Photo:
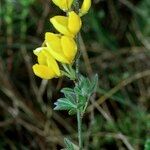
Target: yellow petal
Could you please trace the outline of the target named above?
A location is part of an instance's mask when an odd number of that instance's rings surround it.
[[[72,63],[73,60],[76,54],[77,50],[77,46],[73,38],[66,36],[62,36],[61,40],[62,48],[63,51],[65,56],[66,56],[69,62]]]
[[[86,14],[89,10],[91,6],[91,0],[84,0],[82,5],[80,11],[79,15],[82,16]]]
[[[66,11],[70,9],[73,2],[73,0],[52,0],[54,4],[64,11]]]
[[[73,11],[71,11],[70,13],[69,11],[68,25],[69,31],[75,35],[78,33],[81,27],[82,22],[81,21],[80,17]]]
[[[37,57],[38,55],[42,50],[46,49],[46,47],[38,47],[40,48],[35,48],[37,49],[33,50],[33,52]]]
[[[37,64],[33,65],[32,69],[33,67],[33,71],[35,74],[37,76],[44,79],[51,79],[55,77],[56,76],[54,71],[49,67],[42,65]]]
[[[64,54],[57,53],[55,50],[50,50],[51,55],[58,61],[62,63],[66,63],[69,64],[70,63],[66,57],[65,58]]]
[[[44,65],[49,67],[55,72],[57,76],[60,76],[60,71],[58,65],[56,61],[49,52],[48,49],[49,48],[45,49],[39,52],[38,57],[38,62],[40,65]]]
[[[40,53],[39,51],[38,58],[38,63],[41,65],[46,65],[47,67],[46,55],[43,49]]]
[[[49,53],[50,52],[46,52],[48,53],[47,58],[47,63],[48,67],[52,68],[58,77],[59,76],[61,75],[59,67],[56,61]]]
[[[54,50],[58,52],[59,53],[63,52],[61,51],[60,36],[60,35],[49,32],[48,31],[45,35],[45,42],[46,44],[49,48]]]
[[[51,32],[46,32],[45,35],[45,40],[50,41],[56,40],[61,36],[59,34],[55,34]]]
[[[68,26],[68,17],[62,16],[56,16],[50,19],[51,24],[52,23],[56,30],[65,35],[72,36],[74,35],[69,31]]]
[[[56,34],[50,33],[46,33],[45,38],[45,42],[47,46],[49,49],[50,50],[48,50],[51,55],[58,61],[64,63],[69,63],[69,62],[65,56],[63,52],[61,44],[61,40],[60,36],[59,36]]]

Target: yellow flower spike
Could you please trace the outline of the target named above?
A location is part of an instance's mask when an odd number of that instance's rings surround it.
[[[68,24],[69,31],[75,35],[78,33],[81,27],[82,23],[80,17],[73,11],[71,11],[70,13],[69,11]]]
[[[32,69],[33,67],[33,71],[35,74],[37,76],[44,79],[51,79],[55,77],[56,77],[56,75],[54,71],[49,67],[44,65],[34,64],[36,65],[33,65]]]
[[[72,63],[74,59],[77,52],[77,46],[73,38],[66,36],[62,36],[61,41],[62,49],[64,53],[65,57],[66,56],[70,63]]]
[[[54,4],[64,11],[68,11],[70,9],[73,2],[73,0],[52,0]]]
[[[68,17],[62,16],[56,16],[50,19],[51,24],[52,23],[56,30],[57,30],[62,34],[73,37],[78,33],[81,27],[81,20],[79,16],[73,11],[72,11],[68,13],[70,14],[69,15]]]
[[[84,0],[82,5],[80,11],[79,15],[82,16],[86,14],[89,10],[91,6],[91,0]]]

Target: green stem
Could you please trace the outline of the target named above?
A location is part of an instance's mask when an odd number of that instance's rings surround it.
[[[79,150],[82,150],[83,148],[82,133],[82,118],[81,114],[82,116],[80,109],[78,109],[77,112],[77,117],[78,131],[78,138],[79,146]],[[76,77],[78,83],[79,80],[79,64],[80,52],[78,52],[76,62]],[[75,0],[75,10],[78,14],[79,10],[79,0]],[[79,35],[76,37],[76,41],[79,47]],[[79,103],[79,98],[77,95],[77,103]]]
[[[79,150],[82,150],[82,145],[83,147],[82,142],[82,121],[80,109],[78,109],[77,112],[77,116],[78,130],[78,138],[79,146]]]

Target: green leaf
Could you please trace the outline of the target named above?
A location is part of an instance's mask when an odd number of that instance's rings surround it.
[[[74,91],[77,95],[82,95],[81,89],[77,86],[75,86]]]
[[[78,85],[77,83],[74,89],[75,93],[79,95],[85,96],[86,97],[90,97],[93,93],[93,91],[94,93],[96,89],[98,84],[98,75],[96,74],[91,80],[91,81],[87,78],[83,76],[80,76],[79,81]]]
[[[75,104],[70,101],[69,99],[65,98],[61,98],[56,101],[58,102],[53,103],[57,106],[53,109],[56,110],[65,110],[76,109],[77,108]]]
[[[96,74],[92,79],[91,87],[91,91],[94,92],[97,90],[98,84],[98,75]]]
[[[57,102],[53,103],[57,106],[53,109],[56,110],[68,110],[69,115],[77,114],[76,113],[78,108],[79,109],[82,111],[86,106],[87,108],[89,98],[93,93],[96,90],[98,82],[98,76],[96,75],[90,80],[87,78],[81,75],[80,74],[79,81],[75,86],[74,89],[68,88],[64,88],[60,91],[64,94],[65,98],[61,98],[57,100]],[[77,101],[78,100],[80,101]]]
[[[73,146],[73,144],[69,139],[65,138],[64,140],[65,146],[66,144],[66,149],[69,150],[75,150]]]
[[[80,109],[82,107],[84,107],[87,101],[87,98],[85,96],[79,95],[79,103],[77,104],[77,108]]]
[[[73,90],[73,89],[68,88],[64,88],[60,91],[65,95],[65,99],[66,98],[72,102],[72,103],[76,104],[76,96]]]
[[[66,146],[66,149],[64,150],[79,150],[79,147],[70,141],[70,140],[66,138],[65,137],[64,142]]]
[[[74,90],[71,88],[64,88],[60,91],[65,94],[66,93],[74,94]]]
[[[144,150],[150,150],[150,138],[148,138],[145,143]]]
[[[64,88],[60,91],[64,94],[65,98],[61,98],[57,100],[57,102],[53,103],[57,106],[53,109],[56,110],[68,110],[69,115],[72,115],[76,113],[77,111],[76,96],[76,95],[73,89],[69,88]]]

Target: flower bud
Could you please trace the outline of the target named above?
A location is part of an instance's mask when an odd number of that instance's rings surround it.
[[[52,0],[54,4],[64,11],[68,11],[70,9],[73,2],[73,0]]]
[[[91,6],[91,0],[84,0],[82,5],[80,11],[79,15],[82,16],[86,14],[89,10]]]
[[[56,16],[50,19],[50,21],[56,29],[57,30],[62,34],[73,37],[78,33],[81,27],[82,23],[80,17],[73,11],[72,11],[68,13],[68,17],[62,16]]]

